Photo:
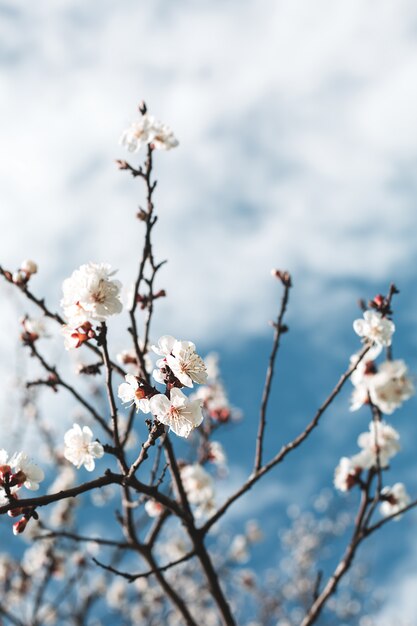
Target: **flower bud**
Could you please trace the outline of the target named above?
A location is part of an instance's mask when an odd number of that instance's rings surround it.
[[[21,264],[21,271],[25,272],[28,276],[37,273],[38,269],[38,267],[36,263],[32,260],[24,260]]]
[[[27,275],[23,272],[19,270],[19,271],[14,272],[12,275],[12,279],[13,283],[20,285],[25,283],[27,280]]]
[[[21,518],[21,519],[14,524],[13,525],[13,534],[16,535],[23,533],[25,529],[28,522],[28,520],[24,517]]]

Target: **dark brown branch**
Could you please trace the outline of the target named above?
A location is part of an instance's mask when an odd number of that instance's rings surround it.
[[[159,566],[155,569],[151,569],[147,571],[135,574],[130,573],[121,571],[115,568],[110,565],[106,565],[99,561],[95,558],[93,558],[94,563],[106,570],[111,572],[126,579],[130,582],[134,581],[141,578],[147,578],[159,572],[164,572],[170,569],[191,559],[195,554],[193,550],[182,557],[168,563],[162,566]]]
[[[291,285],[291,279],[288,273],[281,274],[284,290],[278,315],[277,320],[274,325],[275,330],[271,354],[270,354],[264,389],[261,403],[259,424],[256,447],[254,470],[257,471],[262,467],[263,444],[264,434],[266,423],[266,416],[268,403],[274,372],[274,367],[282,333],[288,330],[286,326],[283,326],[283,319],[286,311]],[[286,280],[283,279],[284,275]]]

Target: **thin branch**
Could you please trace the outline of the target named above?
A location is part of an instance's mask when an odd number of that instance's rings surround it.
[[[257,437],[254,470],[257,471],[262,467],[263,444],[264,434],[266,423],[266,416],[268,403],[274,372],[274,367],[282,333],[288,331],[287,327],[283,325],[283,319],[286,311],[291,285],[291,279],[288,273],[280,273],[284,288],[284,292],[282,298],[277,320],[274,325],[275,330],[271,354],[270,353],[269,361],[260,409],[260,415],[258,433]]]
[[[48,364],[47,362],[37,349],[34,343],[30,344],[31,354],[33,357],[37,358],[45,370],[52,374],[54,378],[53,384],[56,386],[60,386],[64,388],[86,409],[87,409],[92,416],[102,427],[108,434],[112,434],[111,430],[104,419],[87,400],[82,397],[75,388],[63,380],[55,367]]]
[[[102,568],[126,579],[130,582],[143,578],[147,578],[157,573],[164,572],[172,568],[177,565],[181,564],[191,559],[195,554],[193,550],[182,557],[168,563],[162,566],[143,572],[135,574],[132,574],[128,572],[124,572],[117,569],[110,565],[106,565],[95,558],[92,559],[94,562],[96,564]]]

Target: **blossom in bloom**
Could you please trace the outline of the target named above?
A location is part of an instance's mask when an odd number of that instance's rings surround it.
[[[146,511],[149,516],[154,518],[157,517],[163,512],[164,508],[162,504],[152,499],[150,499],[145,503],[145,507],[144,507]]]
[[[172,148],[177,147],[179,143],[169,126],[158,121],[151,115],[146,113],[133,123],[128,129],[124,131],[119,142],[123,145],[131,152],[137,152],[145,145],[152,145],[153,148],[161,150],[168,150]]]
[[[388,464],[390,459],[397,454],[400,449],[399,438],[398,432],[391,426],[384,422],[379,422],[372,421],[369,426],[369,432],[363,433],[358,437],[358,446],[370,454],[371,460],[371,466],[376,466],[378,457],[380,467],[385,468]]]
[[[357,482],[357,480],[363,470],[369,468],[372,463],[372,458],[367,450],[362,452],[350,458],[348,457],[342,457],[338,465],[335,470],[334,479],[334,486],[340,491],[345,492],[351,489]]]
[[[169,426],[172,431],[177,435],[183,437],[188,437],[192,430],[200,425],[203,419],[199,400],[190,401],[181,390],[174,388],[170,390],[170,400],[164,394],[157,394],[150,399],[150,410],[162,424]]]
[[[43,470],[37,465],[24,453],[21,452],[12,456],[9,462],[15,474],[21,476],[21,482],[27,489],[35,491],[39,489],[39,484],[45,477]]]
[[[381,514],[386,517],[399,512],[407,506],[411,501],[410,496],[409,496],[403,483],[397,483],[390,487],[386,487],[382,489],[381,494],[383,501],[380,506]],[[396,521],[400,519],[402,515],[397,515],[395,518]]]
[[[377,366],[374,360],[381,350],[381,346],[374,346],[359,363],[356,369],[351,376],[351,381],[354,386],[354,390],[351,397],[351,405],[350,410],[355,411],[370,400],[382,413],[391,414],[415,393],[414,385],[408,374],[407,366],[403,360],[388,360]],[[350,364],[354,365],[358,355],[352,355]]]
[[[176,341],[170,354],[166,357],[166,362],[175,376],[184,386],[193,387],[193,381],[199,384],[204,384],[207,379],[207,372],[205,364],[203,360],[195,351],[195,344],[189,341]]]
[[[181,479],[189,502],[197,507],[195,513],[198,518],[205,514],[211,514],[214,510],[214,491],[213,480],[206,470],[200,464],[196,463],[183,466],[180,470]]]
[[[179,341],[170,335],[165,335],[160,338],[157,346],[152,346],[152,350],[157,354],[163,358],[157,361],[157,366],[163,371],[154,370],[153,376],[157,382],[164,383],[164,375],[163,368],[167,365],[175,376],[184,386],[193,387],[193,381],[203,385],[207,379],[207,369],[203,360],[195,351],[195,344],[189,341]]]
[[[355,332],[361,337],[383,347],[391,346],[392,336],[395,330],[395,326],[393,322],[382,315],[379,311],[368,310],[364,312],[363,319],[358,319],[354,321],[353,326]]]
[[[415,393],[413,382],[407,374],[408,372],[407,366],[403,360],[384,361],[378,368],[377,373],[371,378],[369,388],[369,394],[372,402],[385,414],[391,414]]]
[[[120,299],[121,283],[111,278],[115,273],[108,264],[88,263],[75,270],[72,275],[63,282],[63,297],[61,301],[61,305],[70,326],[77,328],[81,326],[86,322],[101,322],[106,321],[108,317],[122,311],[122,304]]]
[[[143,412],[148,414],[150,410],[149,401],[146,397],[144,390],[140,386],[137,377],[131,374],[127,374],[125,377],[126,382],[119,385],[118,392],[118,396],[123,403],[135,404],[137,411],[141,410]]]
[[[78,424],[74,423],[72,428],[65,433],[64,440],[65,444],[64,457],[79,469],[83,465],[87,471],[93,471],[95,467],[95,459],[101,458],[104,453],[103,446],[98,442],[93,440],[93,434],[90,428],[85,425],[82,429]]]

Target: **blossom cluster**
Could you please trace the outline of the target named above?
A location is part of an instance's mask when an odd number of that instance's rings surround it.
[[[378,365],[376,359],[380,356],[382,349],[391,346],[395,324],[378,310],[366,310],[363,319],[355,320],[353,325],[355,332],[367,342],[369,347],[368,351],[362,359],[356,354],[351,357],[351,366],[356,367],[350,378],[354,388],[351,398],[351,410],[355,411],[364,405],[370,405],[373,411],[373,420],[369,426],[369,430],[358,436],[358,445],[361,451],[352,457],[342,457],[335,471],[334,482],[336,488],[345,492],[357,485],[364,486],[362,473],[368,470],[378,473],[387,468],[391,460],[400,451],[399,434],[393,427],[382,420],[382,414],[390,415],[415,393],[414,385],[408,374],[408,369],[403,359],[393,360],[389,357]],[[403,484],[398,483],[392,487],[383,487],[377,497],[381,500],[380,512],[385,516],[397,513],[409,503],[410,499]]]
[[[95,336],[93,324],[107,321],[110,316],[120,313],[123,307],[121,300],[121,282],[112,278],[116,272],[111,270],[111,265],[104,263],[90,263],[81,266],[76,270],[63,283],[63,296],[61,304],[67,323],[63,328],[64,341],[66,349],[78,348],[81,344]]]
[[[169,150],[178,146],[179,143],[170,127],[156,119],[155,117],[145,112],[138,120],[133,122],[129,128],[123,132],[120,141],[130,152],[138,152],[142,146],[148,145],[157,150]]]
[[[179,341],[168,334],[160,338],[157,345],[152,346],[152,350],[162,358],[157,361],[157,367],[153,372],[153,377],[157,382],[166,386],[166,394],[158,393],[156,389],[148,385],[139,377],[129,374],[125,375],[125,382],[118,387],[118,396],[124,404],[135,404],[137,411],[153,414],[159,422],[167,426],[177,435],[181,437],[188,437],[193,429],[199,426],[203,419],[200,399],[189,399],[181,390],[180,387],[193,387],[194,383],[204,383],[207,378],[207,371],[203,359],[197,354],[194,343],[187,341]]]

